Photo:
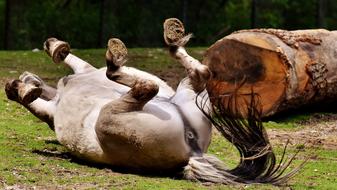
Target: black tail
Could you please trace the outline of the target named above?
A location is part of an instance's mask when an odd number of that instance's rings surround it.
[[[286,182],[304,166],[304,161],[300,166],[285,174],[284,173],[300,150],[299,150],[287,161],[284,159],[287,146],[286,144],[281,158],[278,164],[277,164],[275,155],[270,144],[264,127],[261,120],[261,111],[258,96],[252,92],[250,95],[238,95],[237,91],[231,94],[227,94],[217,97],[210,97],[212,104],[211,108],[206,107],[206,101],[204,97],[202,102],[197,102],[198,106],[204,113],[222,135],[237,148],[240,154],[240,162],[238,166],[230,170],[224,170],[219,173],[226,173],[227,176],[232,176],[231,181],[242,183],[270,183],[276,185],[280,185]],[[242,106],[238,104],[245,104]],[[204,179],[198,179],[202,181]]]

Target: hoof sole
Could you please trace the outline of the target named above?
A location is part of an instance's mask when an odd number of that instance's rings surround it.
[[[61,41],[55,38],[48,38],[44,43],[44,49],[51,58],[52,56],[52,59],[54,63],[59,63],[65,59],[66,57],[70,52],[70,46],[67,42]]]
[[[178,19],[174,18],[168,18],[170,19],[166,19],[163,25],[164,29],[164,39],[167,45],[172,46],[177,46],[179,42],[185,35],[185,31],[183,23]]]
[[[108,47],[106,55],[106,59],[110,61],[112,61],[113,64],[118,67],[122,66],[125,62],[127,54],[127,49],[124,43],[120,40],[116,38],[110,38],[108,42]]]

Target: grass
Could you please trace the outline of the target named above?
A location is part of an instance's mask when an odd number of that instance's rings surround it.
[[[213,185],[207,186],[199,183],[167,177],[153,176],[145,176],[115,172],[108,168],[91,166],[75,159],[69,155],[67,150],[56,141],[55,134],[49,129],[47,125],[41,122],[21,106],[7,99],[3,90],[0,90],[0,188],[5,188],[9,186],[15,186],[19,188],[30,188],[45,189],[49,188],[76,189],[188,189],[280,189],[270,185],[254,185],[234,187],[221,185]],[[337,150],[326,150],[322,148],[307,148],[294,163],[300,164],[306,157],[310,157],[309,161],[299,174],[289,182],[292,189],[334,189],[337,182]],[[3,88],[6,80],[17,78],[25,70],[38,74],[47,82],[55,85],[58,78],[72,72],[62,65],[56,65],[42,52],[17,51],[9,52],[1,51],[0,56],[0,84]],[[139,49],[131,49],[128,65],[158,74],[170,82],[171,75],[166,74],[171,72],[179,74],[173,76],[179,78],[183,76],[183,68],[169,57],[164,49]],[[214,154],[226,162],[233,168],[238,161],[238,155],[232,146],[223,140],[219,134],[215,133],[208,153]],[[297,121],[305,119],[310,116],[298,114],[294,117],[266,122],[268,128],[295,130]],[[98,49],[90,50],[73,50],[75,54],[99,67],[104,65],[104,50]],[[193,55],[200,58],[203,47],[191,49]],[[275,150],[280,154],[282,147],[276,146]],[[293,145],[289,151],[294,152],[297,146]],[[173,85],[177,84],[171,81]]]

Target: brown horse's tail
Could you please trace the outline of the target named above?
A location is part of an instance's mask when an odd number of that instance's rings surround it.
[[[240,163],[233,169],[229,169],[225,167],[222,161],[212,156],[205,155],[198,157],[191,157],[188,164],[185,168],[184,175],[186,179],[226,184],[247,183],[270,183],[276,185],[284,184],[302,168],[305,162],[291,171],[285,174],[285,171],[289,166],[298,152],[294,155],[286,163],[285,158],[286,145],[284,149],[283,154],[278,164],[277,164],[275,155],[269,142],[267,135],[260,119],[262,113],[258,108],[260,104],[256,95],[252,92],[249,97],[250,101],[245,101],[245,110],[239,109],[238,102],[238,95],[233,93],[217,97],[210,97],[212,104],[211,108],[206,108],[203,103],[196,103],[199,107],[213,124],[216,129],[230,142],[236,147],[240,155]]]

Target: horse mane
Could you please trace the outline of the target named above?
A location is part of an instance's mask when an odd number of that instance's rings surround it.
[[[297,150],[295,154],[287,161],[285,158],[288,141],[283,149],[280,161],[277,163],[275,154],[269,141],[268,136],[261,120],[262,110],[258,95],[251,90],[251,93],[247,94],[240,94],[238,89],[241,87],[239,87],[232,92],[220,95],[215,97],[213,96],[208,97],[204,95],[199,94],[196,103],[199,108],[212,123],[213,125],[222,135],[226,139],[234,145],[240,154],[240,163],[233,169],[222,169],[222,173],[226,173],[235,177],[230,177],[232,181],[240,183],[270,183],[276,185],[281,185],[285,183],[299,171],[303,167],[307,160],[303,162],[297,167],[286,173],[285,172],[289,167],[300,150]],[[211,100],[211,105],[207,103]]]

